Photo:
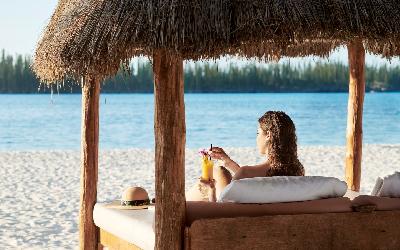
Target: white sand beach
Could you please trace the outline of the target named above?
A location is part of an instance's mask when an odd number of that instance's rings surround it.
[[[79,204],[79,196],[80,158],[79,151],[34,151],[24,152],[2,151],[0,155],[0,228],[0,249],[76,249],[78,244],[78,223],[77,219]],[[154,154],[152,150],[135,149],[117,150],[101,151],[100,156],[98,201],[111,200],[118,197],[123,189],[128,186],[137,185],[142,186],[147,189],[151,197],[154,197]],[[386,175],[400,170],[400,145],[365,145],[363,151],[362,186],[362,193],[370,193],[377,177]],[[305,167],[307,175],[333,176],[344,180],[344,164],[345,148],[328,146],[308,146],[299,148],[299,157]],[[187,150],[186,157],[186,189],[192,185],[200,174],[200,164],[197,150]],[[254,148],[226,148],[232,158],[240,164],[247,165],[256,163],[262,160]]]

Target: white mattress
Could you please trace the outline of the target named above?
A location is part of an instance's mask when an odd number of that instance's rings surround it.
[[[153,206],[148,209],[138,210],[121,210],[113,208],[109,208],[105,207],[105,204],[97,203],[94,208],[93,217],[95,224],[100,228],[126,241],[134,244],[143,249],[154,249],[155,237],[153,227],[155,212]]]

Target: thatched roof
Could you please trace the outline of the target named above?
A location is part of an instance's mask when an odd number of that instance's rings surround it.
[[[60,0],[58,5],[37,47],[33,68],[41,80],[48,82],[61,81],[67,76],[77,79],[91,72],[104,77],[116,73],[121,64],[139,54],[151,56],[154,50],[163,49],[179,54],[185,59],[217,58],[226,54],[267,59],[275,59],[285,56],[305,56],[309,55],[326,56],[336,47],[356,38],[363,39],[366,49],[370,52],[388,57],[400,55],[400,5],[397,0],[174,0]]]

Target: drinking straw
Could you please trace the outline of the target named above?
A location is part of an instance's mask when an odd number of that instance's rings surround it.
[[[211,146],[210,150],[212,151],[212,143]],[[209,156],[209,160],[211,160],[211,156]]]

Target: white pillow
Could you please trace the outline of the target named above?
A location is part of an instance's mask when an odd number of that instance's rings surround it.
[[[390,175],[387,176],[382,179],[378,178],[372,194],[373,195],[385,197],[400,198],[400,172],[395,172],[394,174]]]
[[[336,178],[331,177],[311,176],[277,176],[273,177],[259,177],[242,179],[233,181],[222,191],[219,202],[253,203],[267,203],[288,202],[312,200],[335,197],[341,197],[346,193],[347,187],[346,183]]]
[[[376,181],[375,185],[371,193],[372,196],[378,196],[378,194],[382,187],[383,183],[383,179],[379,177],[378,177]]]

